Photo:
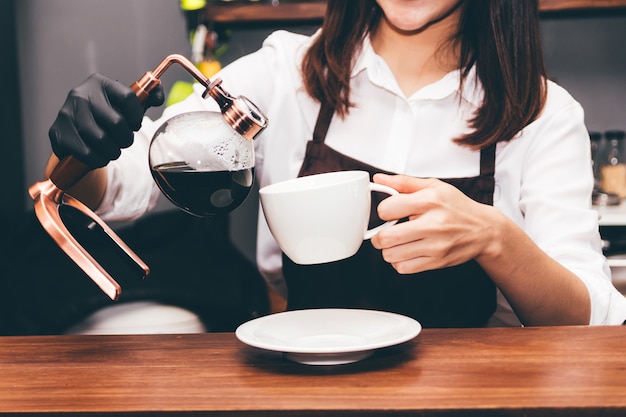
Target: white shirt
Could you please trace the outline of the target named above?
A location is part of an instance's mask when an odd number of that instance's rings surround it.
[[[608,264],[601,250],[597,213],[592,209],[590,198],[593,182],[589,140],[582,107],[563,89],[550,81],[547,103],[540,117],[524,129],[513,141],[498,143],[496,155],[494,206],[518,225],[549,255],[576,274],[587,285],[592,303],[590,324],[618,324],[626,320],[626,300],[612,285]],[[467,121],[481,102],[482,90],[473,73],[466,80],[460,101],[458,93],[460,74],[457,70],[408,97],[404,96],[388,66],[374,51],[367,38],[352,73],[351,98],[356,105],[345,120],[333,119],[326,138],[326,144],[341,153],[384,170],[413,176],[445,178],[477,176],[480,172],[479,152],[456,145],[452,140],[468,130]],[[255,141],[256,179],[261,186],[296,177],[304,157],[306,142],[310,140],[320,105],[305,93],[300,76],[300,62],[313,37],[278,31],[268,37],[260,50],[228,65],[216,77],[223,78],[223,87],[233,95],[246,95],[268,115],[269,125]],[[166,109],[158,121],[145,119],[133,145],[117,160],[109,163],[109,188],[98,212],[106,220],[135,219],[152,208],[159,193],[149,173],[147,159],[149,142],[154,132],[167,118],[182,112],[204,109],[217,110],[214,101],[201,99],[202,87],[198,86],[196,93],[184,101]],[[284,295],[286,290],[281,273],[281,253],[260,211],[257,238],[257,264],[269,285]],[[520,322],[500,292],[497,311],[489,324],[517,326]]]

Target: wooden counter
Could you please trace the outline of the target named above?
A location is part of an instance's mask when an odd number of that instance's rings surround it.
[[[426,329],[411,342],[377,351],[372,357],[356,363],[337,366],[311,366],[290,362],[279,353],[263,351],[243,345],[232,333],[177,335],[0,337],[0,414],[27,413],[64,413],[167,416],[180,415],[329,416],[333,415],[458,416],[626,416],[626,326],[607,327],[560,327],[492,329]]]

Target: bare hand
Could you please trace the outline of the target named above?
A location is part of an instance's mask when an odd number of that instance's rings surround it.
[[[495,230],[492,225],[493,207],[476,202],[451,185],[436,179],[424,179],[400,175],[375,174],[374,181],[395,188],[400,194],[388,197],[378,205],[378,215],[384,221],[405,218],[410,220],[382,230],[371,239],[373,246],[382,250],[383,258],[392,265],[400,274],[407,274],[457,265],[475,258],[486,252],[490,244],[494,243]]]

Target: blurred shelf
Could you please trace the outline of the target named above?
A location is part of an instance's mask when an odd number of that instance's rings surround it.
[[[540,0],[540,12],[547,12],[570,11],[583,10],[592,10],[607,9],[626,8],[626,0]]]
[[[598,212],[599,216],[599,220],[600,226],[626,226],[626,201],[622,201],[619,205],[611,206],[592,206]]]
[[[283,2],[275,6],[271,4],[263,3],[238,3],[210,4],[205,7],[204,16],[207,21],[211,21],[215,23],[259,22],[284,21],[321,21],[324,15],[326,8],[326,1],[301,1],[299,2]]]
[[[326,1],[284,1],[274,5],[268,3],[254,2],[234,2],[210,3],[205,7],[204,14],[205,20],[217,23],[265,22],[278,21],[316,21],[321,22],[326,9]],[[626,9],[626,0],[540,0],[540,12],[560,12],[592,10],[606,10],[622,8]]]

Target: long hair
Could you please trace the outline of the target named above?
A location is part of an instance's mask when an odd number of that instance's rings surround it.
[[[462,6],[462,15],[458,33],[449,41],[458,43],[460,50],[460,66],[463,84],[473,66],[485,92],[483,101],[469,122],[471,130],[468,134],[455,139],[458,143],[474,148],[480,148],[499,141],[508,141],[538,116],[544,106],[546,95],[546,74],[542,52],[537,0],[466,0]],[[322,31],[305,55],[302,67],[305,88],[310,95],[321,103],[332,106],[340,117],[345,117],[354,105],[350,99],[350,78],[353,64],[365,36],[374,31],[383,13],[374,0],[328,0]]]

